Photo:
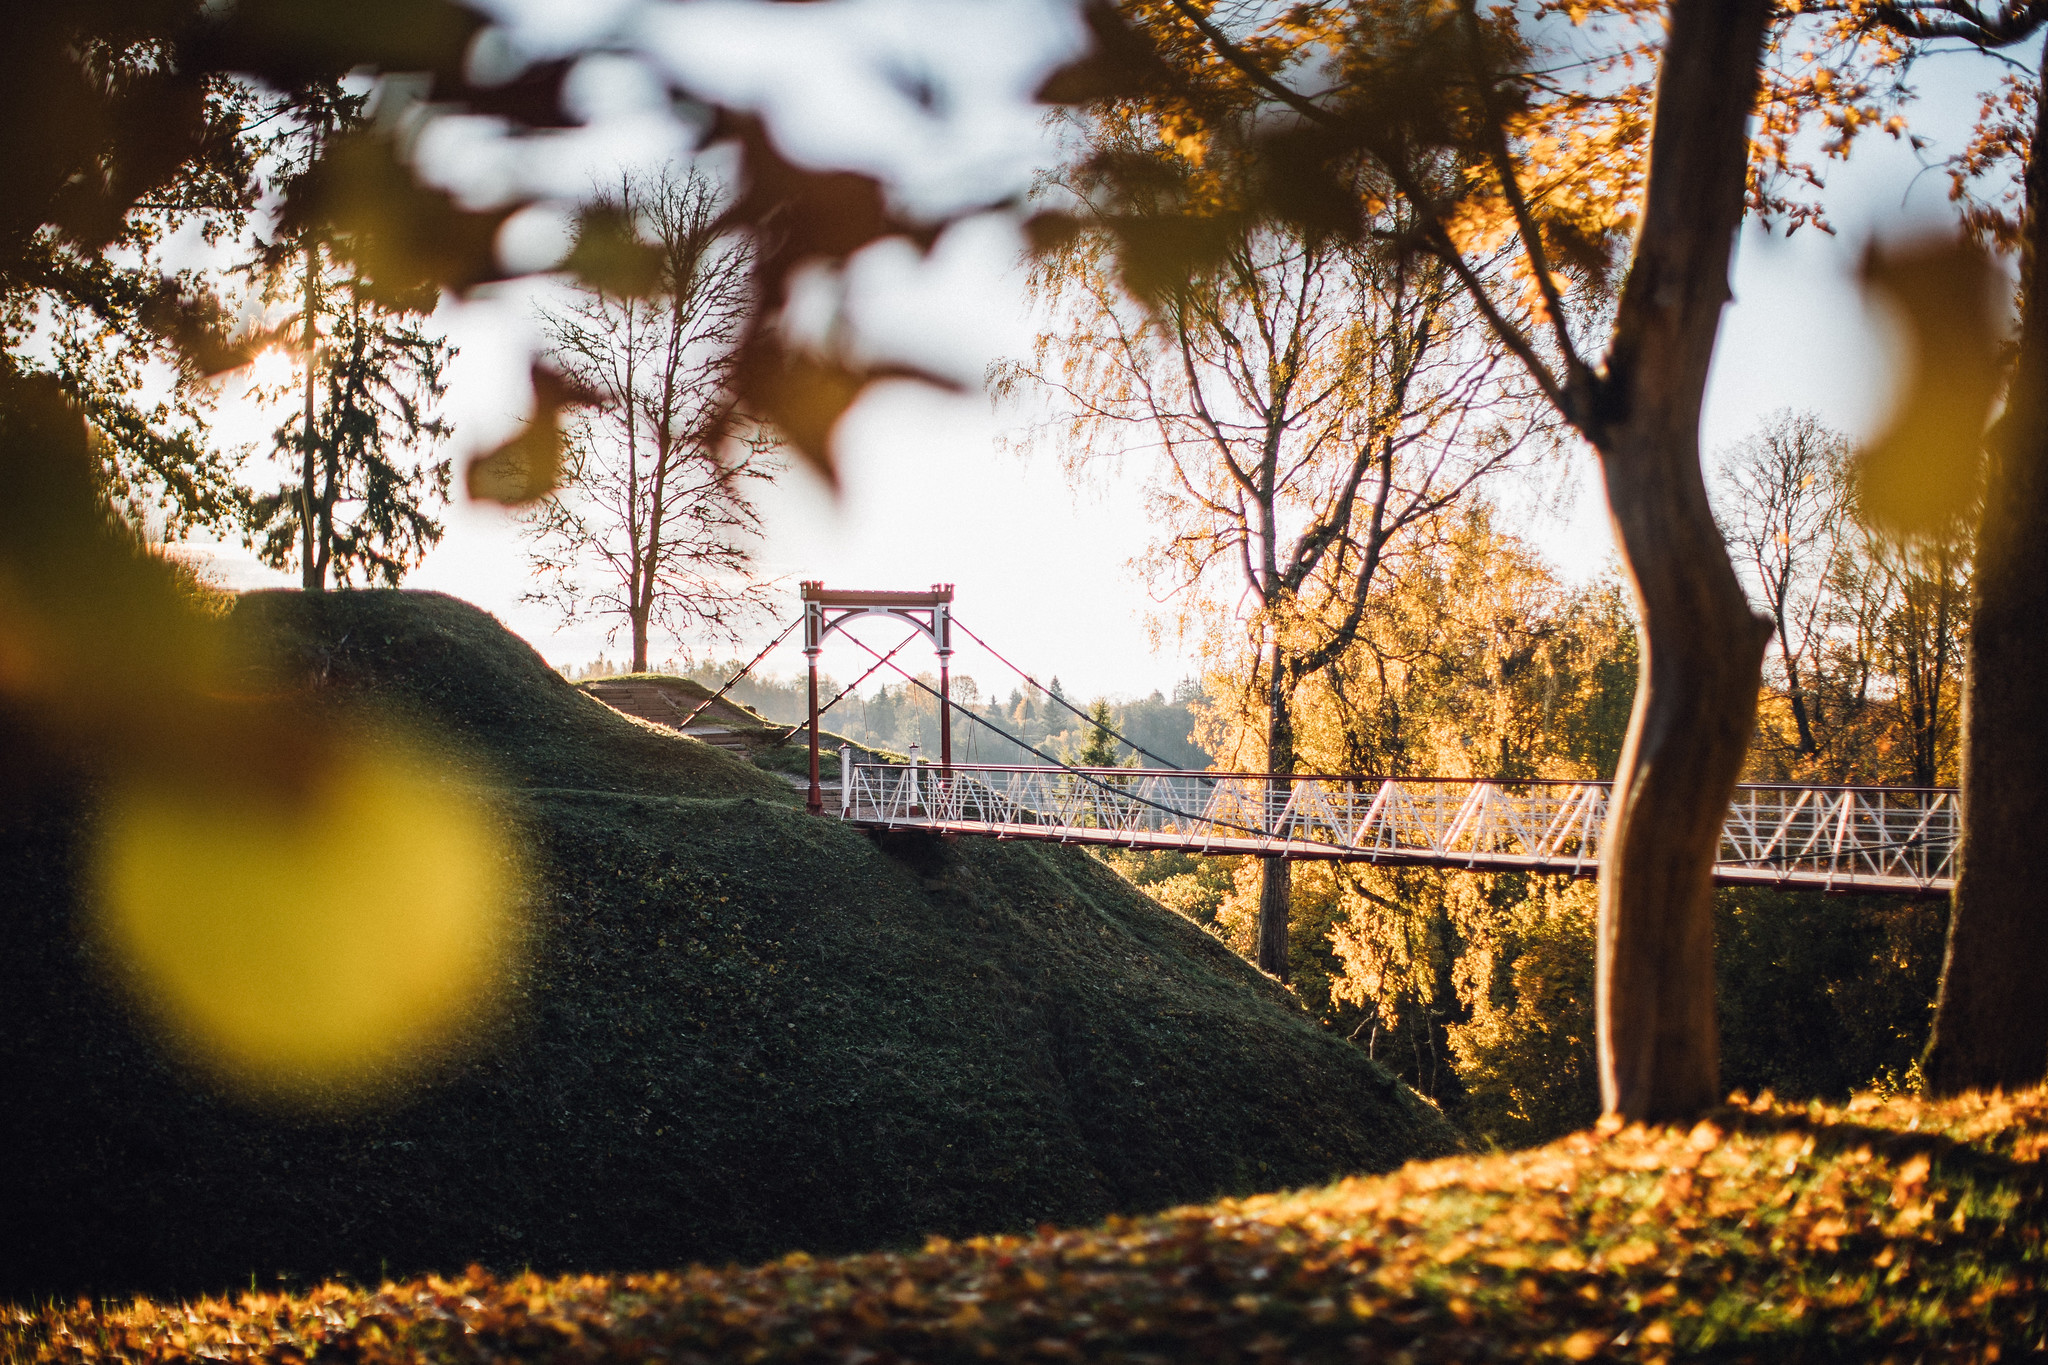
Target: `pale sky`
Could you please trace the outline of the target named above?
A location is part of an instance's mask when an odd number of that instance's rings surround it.
[[[793,469],[761,500],[768,533],[759,558],[765,575],[785,580],[777,614],[738,647],[749,656],[795,614],[796,581],[816,577],[835,587],[914,588],[953,582],[959,618],[1041,679],[1058,673],[1069,695],[1138,695],[1171,688],[1192,667],[1170,647],[1153,652],[1144,623],[1154,607],[1129,564],[1149,536],[1135,483],[1076,493],[1049,455],[1024,459],[996,448],[1019,414],[993,412],[978,383],[990,360],[1021,353],[1030,340],[1013,228],[984,217],[960,223],[925,261],[907,248],[883,246],[858,262],[847,287],[874,344],[957,376],[969,389],[959,396],[898,384],[870,393],[843,428],[842,488],[836,497],[805,471]],[[672,66],[726,98],[765,105],[792,153],[886,171],[907,201],[944,208],[1018,189],[1050,151],[1049,136],[1019,98],[1050,58],[1074,41],[1069,11],[1052,0],[845,0],[830,6],[768,7],[714,0],[658,12],[690,16],[690,39],[660,35]],[[1952,221],[1945,174],[1925,170],[1903,144],[1868,136],[1851,164],[1831,168],[1827,204],[1839,236],[1743,234],[1702,430],[1709,451],[1741,438],[1774,407],[1807,407],[1857,436],[1878,427],[1892,359],[1888,321],[1866,314],[1852,283],[1855,261],[1869,235]],[[621,654],[596,623],[563,628],[550,609],[519,600],[530,582],[518,529],[502,510],[459,503],[447,511],[448,534],[406,585],[452,592],[492,611],[559,667]],[[456,461],[503,438],[521,414],[531,300],[520,295],[448,306],[444,322],[462,353],[452,376]],[[677,144],[673,125],[646,112],[651,82],[622,65],[583,85],[599,130],[564,140],[540,175],[572,194],[595,161],[658,157]],[[1957,146],[1994,71],[1981,58],[1943,57],[1923,65],[1914,130],[1935,140],[1928,161]],[[1610,561],[1612,544],[1589,458],[1549,475],[1582,489],[1567,516],[1530,524],[1529,532],[1563,570],[1584,575]],[[633,10],[627,0],[566,7],[502,0],[536,49],[578,41]],[[216,567],[235,587],[280,581],[237,548],[221,547]],[[1015,679],[965,639],[955,668],[1006,694]],[[892,69],[937,84],[944,120],[928,115],[882,77]],[[455,137],[445,158],[489,179],[489,139]],[[843,643],[827,650],[824,667],[844,680],[866,668],[867,656]],[[763,666],[784,674],[802,668],[794,641]],[[851,100],[875,112],[867,122],[843,118]],[[788,78],[799,61],[811,78]]]

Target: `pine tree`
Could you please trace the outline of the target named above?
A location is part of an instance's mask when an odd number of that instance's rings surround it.
[[[443,528],[431,511],[447,501],[451,462],[434,454],[453,430],[436,412],[454,350],[424,325],[438,298],[432,288],[402,293],[374,286],[330,225],[315,220],[301,222],[262,245],[250,269],[266,301],[290,309],[304,367],[296,412],[273,433],[273,452],[297,460],[298,479],[251,503],[249,536],[263,561],[280,569],[296,564],[307,591],[361,580],[396,585],[439,539]],[[364,125],[364,99],[327,82],[293,98],[282,111],[290,128],[271,149],[274,178],[285,184],[305,173],[330,141]]]
[[[1099,698],[1092,705],[1089,719],[1091,728],[1088,739],[1076,758],[1076,766],[1087,768],[1103,768],[1117,766],[1120,743],[1115,733],[1116,718],[1108,700]]]

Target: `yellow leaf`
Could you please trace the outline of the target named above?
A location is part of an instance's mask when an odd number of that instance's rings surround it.
[[[1860,275],[1866,292],[1894,310],[1905,328],[1909,355],[1904,389],[1884,433],[1860,453],[1856,473],[1859,502],[1866,517],[1883,530],[1908,538],[1937,536],[1957,530],[1973,506],[1979,490],[1986,423],[1999,387],[2000,311],[1996,302],[2002,279],[1982,249],[1965,238],[1934,239],[1888,252],[1873,243],[1866,251]]]
[[[1571,1360],[1587,1360],[1598,1354],[1609,1339],[1604,1332],[1593,1329],[1583,1329],[1566,1338],[1561,1347],[1563,1354]]]
[[[216,778],[179,785],[138,779],[116,789],[105,802],[94,858],[99,925],[139,992],[204,1063],[258,1091],[322,1104],[382,1083],[470,1021],[501,978],[519,938],[512,920],[521,899],[513,855],[481,797],[453,781],[431,754],[387,739],[367,739],[341,751],[291,799]]]

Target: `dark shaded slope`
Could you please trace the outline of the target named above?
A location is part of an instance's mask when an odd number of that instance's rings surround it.
[[[533,958],[495,1045],[405,1104],[345,1120],[279,1119],[198,1089],[135,1028],[71,933],[67,865],[78,820],[48,810],[1,849],[0,1136],[0,1295],[46,1290],[214,1287],[260,1277],[461,1266],[636,1267],[887,1245],[918,1237],[1076,1221],[1228,1193],[1293,1185],[1445,1151],[1455,1140],[1441,1118],[1349,1047],[1315,1030],[1263,977],[1084,855],[1061,847],[905,838],[884,843],[798,809],[782,784],[700,744],[651,732],[578,695],[487,616],[444,597],[369,593],[251,598],[240,610],[340,691],[364,690],[488,753],[509,784],[546,884]]]
[[[311,597],[295,592],[253,592],[240,597],[231,622],[258,671],[306,681],[410,719],[490,760],[495,778],[515,787],[547,787],[697,796],[765,795],[785,788],[749,765],[702,744],[678,743],[672,733],[626,719],[560,676],[533,649],[487,613],[445,594],[363,589]]]

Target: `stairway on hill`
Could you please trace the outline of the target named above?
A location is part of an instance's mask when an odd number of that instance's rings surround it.
[[[774,722],[742,705],[722,698],[705,705],[709,692],[694,683],[640,678],[591,680],[580,685],[586,692],[621,713],[679,732],[750,761],[752,756],[749,740],[735,730],[757,733]],[[834,779],[821,784],[826,805],[836,810],[839,799],[839,783]],[[798,790],[808,790],[808,778],[785,773],[780,775]],[[805,727],[799,726],[786,742],[802,746],[809,740]]]
[[[740,705],[721,699],[704,706],[705,695],[674,683],[646,680],[595,680],[582,685],[589,694],[622,713],[679,732],[741,756],[747,754],[747,743],[734,729],[757,729],[765,723],[763,718]]]

